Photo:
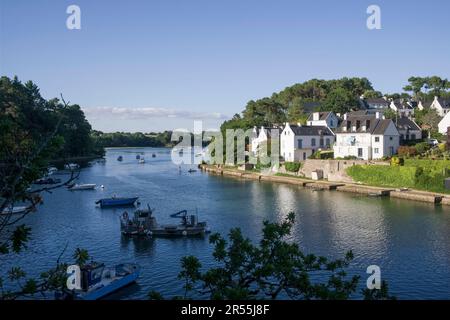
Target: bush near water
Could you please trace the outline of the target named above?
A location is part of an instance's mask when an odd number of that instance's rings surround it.
[[[361,182],[365,184],[384,187],[391,187],[398,188],[405,187],[428,191],[444,193],[450,193],[450,190],[444,189],[444,179],[450,176],[450,160],[430,160],[406,159],[403,166],[393,165],[395,166],[373,165],[356,165],[347,169],[347,174],[352,177],[354,181]]]

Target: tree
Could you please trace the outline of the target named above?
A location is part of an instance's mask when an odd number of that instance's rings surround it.
[[[424,87],[426,83],[426,78],[416,77],[413,76],[408,79],[409,84],[404,87],[403,90],[408,92],[412,92],[413,96],[415,99],[419,99],[423,96],[421,94],[422,92],[422,88]]]
[[[343,259],[333,260],[311,254],[306,254],[301,251],[297,243],[288,240],[295,220],[295,214],[291,212],[282,223],[274,223],[264,222],[263,227],[262,238],[257,245],[243,236],[240,229],[231,229],[228,241],[219,234],[210,235],[210,241],[214,246],[213,256],[216,262],[215,266],[203,272],[201,270],[202,265],[196,257],[190,256],[182,258],[182,268],[178,278],[183,280],[184,296],[179,298],[189,299],[192,292],[210,299],[231,299],[235,300],[258,299],[276,299],[281,296],[293,299],[347,299],[356,292],[360,276],[348,276],[346,269],[353,258],[353,254],[350,250]],[[388,293],[387,283],[383,283],[382,290],[366,290],[361,293],[368,299],[393,299]],[[162,295],[152,290],[148,297],[155,299],[161,299]]]
[[[56,185],[30,191],[29,187],[33,182],[45,174],[50,160],[64,147],[64,137],[60,135],[60,129],[64,119],[64,110],[71,107],[62,99],[63,104],[47,101],[41,97],[38,87],[30,81],[23,85],[17,78],[11,79],[3,76],[0,81],[0,212],[8,212],[0,216],[0,254],[18,253],[24,250],[31,235],[31,228],[19,223],[23,218],[36,209],[40,201],[40,193],[48,191],[70,184],[79,175],[74,171],[66,182]],[[26,278],[26,273],[19,267],[12,268],[8,273],[9,279],[17,285],[17,291],[5,290],[3,281],[0,277],[0,299],[15,299],[20,296],[26,296],[60,287],[64,282],[66,269],[58,257],[55,268],[41,274],[38,279]],[[19,201],[26,204],[27,208],[24,213],[14,217],[11,209]]]
[[[356,97],[350,92],[342,88],[338,88],[329,93],[321,109],[328,111],[332,111],[336,113],[340,113],[342,114],[348,112],[357,105]]]
[[[381,98],[382,98],[383,94],[379,91],[371,90],[366,90],[363,94],[364,98],[368,99]]]
[[[397,116],[397,112],[391,109],[388,109],[384,111],[383,114],[386,119],[390,119],[394,120],[394,123],[398,115]]]

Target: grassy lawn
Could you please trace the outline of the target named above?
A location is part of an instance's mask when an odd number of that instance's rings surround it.
[[[450,190],[444,189],[444,178],[450,176],[450,161],[448,160],[423,160],[405,159],[405,166],[389,166],[367,165],[359,165],[348,168],[347,172],[356,182],[360,182],[369,185],[384,187],[394,187],[396,188],[405,187],[428,191],[450,194]],[[445,174],[444,169],[449,169]]]

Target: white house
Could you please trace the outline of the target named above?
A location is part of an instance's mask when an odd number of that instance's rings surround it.
[[[318,150],[329,149],[335,141],[335,137],[332,131],[326,126],[313,126],[291,125],[287,122],[286,125],[280,136],[280,154],[284,159],[284,160],[289,162],[300,161],[304,161],[310,156]]]
[[[373,110],[378,110],[389,109],[390,105],[390,101],[386,97],[378,98],[367,98],[361,97],[360,99],[360,103],[363,108]]]
[[[439,98],[436,96],[435,96],[433,101],[430,106],[430,108],[435,109],[438,113],[439,115],[443,117],[448,113],[450,112],[450,100],[446,100]]]
[[[394,121],[398,131],[399,131],[400,137],[400,142],[418,140],[422,139],[422,131],[420,127],[412,119],[405,117],[400,117],[394,120]]]
[[[440,122],[439,121],[438,128],[439,132],[443,134],[447,134],[448,127],[450,127],[450,112],[447,112],[447,113]]]
[[[336,130],[336,142],[333,148],[335,158],[343,158],[349,156],[353,156],[365,160],[378,159],[396,154],[399,146],[399,139],[400,135],[393,121],[389,119],[384,119],[378,111],[375,115],[344,115],[344,119],[342,123]]]
[[[334,112],[312,112],[314,113],[310,114],[307,120],[307,125],[310,126],[326,126],[331,129],[333,129],[337,128],[339,119],[338,118]]]
[[[411,117],[414,113],[414,109],[412,105],[410,103],[399,100],[394,100],[396,101],[391,101],[390,106],[391,109],[397,112],[397,114],[401,117]]]
[[[253,129],[251,141],[251,152],[256,156],[260,147],[263,142],[267,141],[271,138],[273,131],[273,130],[277,130],[280,135],[282,128],[274,128],[276,127],[270,128],[266,128],[262,125],[260,129],[255,126]]]

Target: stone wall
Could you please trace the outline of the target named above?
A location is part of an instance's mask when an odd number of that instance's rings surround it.
[[[323,170],[323,178],[329,181],[347,182],[351,183],[353,181],[351,177],[347,175],[345,169],[352,166],[357,165],[367,165],[371,164],[384,165],[389,165],[389,163],[380,161],[362,160],[334,160],[330,159],[324,160],[309,159],[304,161],[302,167],[299,172],[299,175],[309,178],[311,178],[312,171],[319,170]]]

